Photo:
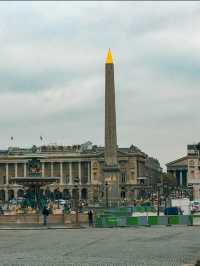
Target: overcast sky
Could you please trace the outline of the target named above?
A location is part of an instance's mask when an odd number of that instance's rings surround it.
[[[8,147],[11,143],[10,136],[15,137],[12,145],[23,146],[40,145],[40,134],[45,138],[43,142],[69,145],[81,143],[89,140],[98,145],[104,145],[104,66],[107,49],[111,47],[115,68],[115,75],[118,143],[120,147],[129,147],[132,143],[151,156],[158,158],[162,165],[186,154],[186,145],[192,143],[200,141],[200,31],[200,3],[196,2],[91,2],[48,2],[0,2],[0,9],[0,133],[0,148]]]

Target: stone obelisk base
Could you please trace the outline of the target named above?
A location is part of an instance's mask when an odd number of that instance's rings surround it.
[[[107,191],[106,191],[104,199],[107,206],[108,205],[110,207],[114,207],[118,205],[120,198],[119,180],[120,174],[120,170],[118,166],[105,166],[104,169],[104,183]]]

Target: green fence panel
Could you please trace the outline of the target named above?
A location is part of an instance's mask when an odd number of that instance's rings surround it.
[[[96,217],[95,222],[95,226],[98,227],[102,227],[103,225],[103,218],[101,217]]]
[[[138,225],[138,217],[127,217],[127,225]]]
[[[168,220],[169,224],[174,225],[179,224],[179,216],[168,216]]]
[[[117,226],[117,218],[113,216],[108,216],[110,217],[105,217],[105,226],[112,227]]]
[[[136,206],[135,211],[136,212],[145,212],[145,207],[140,206]]]
[[[193,225],[193,215],[189,215],[189,225]]]
[[[148,224],[151,225],[157,225],[158,223],[158,217],[156,216],[148,216]]]

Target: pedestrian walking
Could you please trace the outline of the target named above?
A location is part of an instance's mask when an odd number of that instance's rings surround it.
[[[90,228],[92,225],[93,227],[93,214],[92,210],[89,210],[88,215],[88,220]]]
[[[43,214],[43,225],[47,225],[48,219],[49,211],[46,206],[44,206],[42,214]]]

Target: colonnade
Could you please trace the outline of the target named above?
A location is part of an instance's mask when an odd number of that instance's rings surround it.
[[[82,174],[81,163],[87,163],[87,182],[84,183],[89,184],[91,184],[91,163],[86,161],[59,161],[42,161],[41,159],[41,176],[44,177],[45,177],[45,163],[49,163],[51,164],[50,169],[50,176],[52,177],[57,175],[53,174],[55,173],[54,167],[54,163],[59,163],[60,165],[59,167],[60,169],[58,177],[60,177],[60,184],[65,184],[64,179],[65,173],[64,175],[63,168],[63,163],[68,163],[69,165],[69,172],[67,176],[69,178],[69,182],[67,182],[67,184],[72,185],[74,184],[74,180],[73,179],[75,176],[73,176],[73,163],[78,163],[78,176],[75,177],[78,177],[79,178],[79,182],[80,186],[83,182],[82,183],[83,178]],[[23,164],[23,178],[29,176],[27,165],[28,161],[23,162],[19,161],[14,163],[14,174],[12,177],[22,177],[22,176],[19,175],[18,168],[18,164]],[[9,174],[9,164],[13,164],[12,162],[8,163],[5,163],[5,185],[8,185],[9,183],[9,177],[11,177]]]
[[[82,190],[86,190],[88,195],[88,191],[91,184],[91,161],[80,161],[76,160],[70,161],[48,160],[41,160],[41,177],[56,177],[60,177],[60,184],[57,185],[57,188],[52,185],[50,189],[53,193],[58,187],[61,193],[67,189],[72,197],[75,182],[74,184],[74,178],[78,178],[79,182],[78,184],[79,192],[79,198],[82,199]],[[11,162],[4,162],[5,167],[4,174],[2,172],[0,176],[4,175],[4,177],[0,177],[3,179],[3,182],[0,182],[0,200],[3,199],[6,201],[13,197],[16,198],[19,196],[18,193],[22,188],[14,183],[13,185],[9,184],[9,179],[12,177],[29,177],[28,160],[19,161]],[[82,163],[85,163],[86,167],[83,174],[82,171]],[[50,164],[50,169],[47,170],[45,163]],[[68,164],[66,173],[64,168],[64,163]],[[55,169],[54,167],[56,162],[60,165]],[[73,163],[76,163],[76,171],[73,167]],[[77,173],[78,176],[75,176],[75,173]],[[20,163],[20,168],[18,167]],[[12,168],[10,168],[11,166],[12,163]],[[48,176],[47,175],[48,172]]]

